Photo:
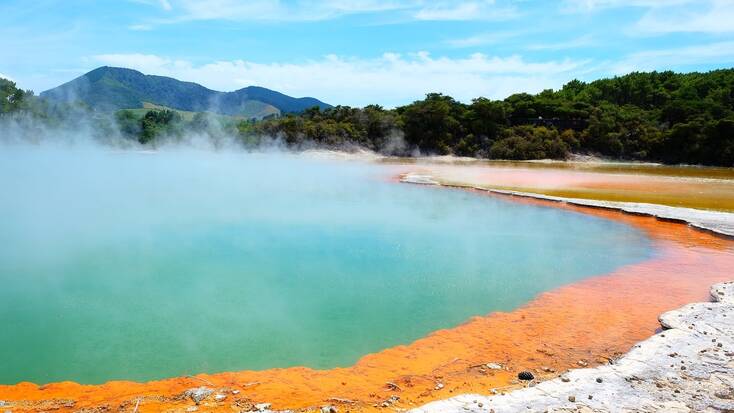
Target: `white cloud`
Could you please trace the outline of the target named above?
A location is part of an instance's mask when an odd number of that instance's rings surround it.
[[[0,73],[0,78],[2,78],[12,81],[14,81],[13,78],[2,73]]]
[[[159,23],[172,23],[184,21],[203,20],[258,21],[316,21],[334,18],[351,14],[368,13],[400,9],[412,6],[415,1],[381,0],[348,0],[344,1],[332,0],[321,1],[311,0],[300,0],[293,2],[286,2],[278,0],[251,0],[246,2],[234,0],[170,0],[169,7],[178,14],[174,18],[160,20]]]
[[[666,49],[645,51],[632,54],[612,67],[613,72],[619,74],[627,73],[633,71],[675,69],[687,66],[710,64],[730,64],[734,63],[734,41],[722,41],[708,44]]]
[[[567,12],[594,12],[612,8],[635,7],[645,9],[644,13],[634,26],[633,33],[662,34],[682,32],[717,33],[729,33],[734,32],[734,0],[565,0],[563,10]]]
[[[481,33],[468,37],[456,39],[451,39],[444,42],[453,47],[461,48],[468,47],[472,47],[502,43],[529,33],[525,31],[505,31],[503,32],[493,32]]]
[[[537,62],[528,62],[520,56],[492,57],[481,54],[473,54],[462,58],[434,57],[425,52],[404,55],[388,53],[371,59],[341,57],[333,55],[299,63],[258,63],[241,60],[219,61],[197,66],[188,61],[141,54],[111,54],[95,56],[95,60],[105,64],[134,68],[145,73],[169,76],[183,80],[196,82],[217,90],[232,90],[251,85],[268,87],[293,96],[313,96],[333,104],[345,104],[359,106],[375,103],[391,106],[402,104],[421,98],[428,92],[443,92],[465,102],[479,96],[502,98],[516,92],[536,92],[546,88],[559,87],[590,62],[569,60]]]
[[[128,26],[129,29],[135,31],[149,31],[153,29],[153,26],[149,24],[136,24]]]
[[[507,19],[517,16],[517,10],[513,7],[501,7],[495,4],[494,0],[486,0],[482,1],[469,1],[459,2],[455,1],[447,2],[435,2],[418,10],[413,16],[418,20],[427,20],[438,21],[442,20],[451,21],[487,20],[500,19]]]
[[[166,67],[175,66],[175,62],[169,59],[149,54],[103,54],[94,56],[92,60],[108,64],[106,65],[125,67],[143,71],[154,70],[159,70]]]
[[[610,8],[633,7],[653,8],[664,7],[669,7],[681,4],[696,2],[703,2],[709,0],[565,0],[563,10],[567,12],[592,12]]]
[[[201,20],[256,21],[279,22],[304,21],[319,21],[337,18],[348,15],[384,12],[399,12],[398,19],[419,20],[493,20],[513,18],[518,14],[513,5],[497,5],[494,0],[434,1],[422,0],[296,0],[292,1],[276,0],[251,0],[247,1],[229,0],[161,0],[159,4],[154,0],[130,0],[145,4],[158,4],[169,13],[165,16],[129,26],[133,30],[147,29],[157,24],[169,24]]]
[[[689,7],[680,7],[654,8],[646,12],[644,16],[637,22],[635,28],[636,32],[662,34],[666,33],[683,32],[718,33],[729,33],[734,32],[734,0],[713,0],[696,2]]]
[[[169,1],[170,0],[127,0],[131,2],[143,4],[150,6],[158,7],[164,10],[164,11],[168,11],[172,10],[172,7]]]
[[[531,44],[525,47],[528,50],[542,50],[553,51],[573,49],[595,45],[594,37],[588,34],[567,41],[563,41],[548,43]]]

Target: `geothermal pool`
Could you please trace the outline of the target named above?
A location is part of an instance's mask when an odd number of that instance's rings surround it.
[[[397,167],[358,162],[318,160],[287,154],[255,154],[169,149],[154,153],[87,149],[13,147],[0,151],[0,355],[0,383],[74,381],[93,384],[115,379],[143,381],[188,374],[295,366],[322,368],[351,365],[363,355],[410,342],[439,329],[453,327],[476,315],[515,309],[543,291],[645,260],[656,253],[641,231],[621,223],[564,210],[504,200],[458,190],[397,184],[390,180]]]

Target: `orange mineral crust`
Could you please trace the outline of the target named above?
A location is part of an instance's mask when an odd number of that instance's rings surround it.
[[[512,197],[513,200],[621,221],[645,231],[653,241],[655,254],[651,260],[620,268],[612,273],[591,278],[542,294],[523,307],[508,313],[496,313],[474,318],[455,328],[439,331],[408,345],[395,347],[364,357],[352,367],[320,371],[306,368],[275,369],[182,377],[145,383],[111,382],[101,385],[83,385],[67,382],[39,386],[31,383],[0,386],[0,397],[7,405],[2,409],[15,412],[36,411],[100,411],[150,412],[193,411],[194,401],[181,395],[189,388],[206,386],[225,396],[224,400],[216,400],[214,393],[198,405],[198,411],[217,411],[228,412],[254,410],[257,403],[270,403],[272,409],[315,410],[327,405],[335,406],[339,412],[380,410],[387,408],[411,408],[431,401],[469,392],[485,394],[521,386],[516,380],[518,371],[529,370],[541,378],[554,377],[568,369],[603,363],[629,350],[633,344],[654,334],[660,327],[656,317],[663,312],[690,302],[707,300],[710,284],[731,279],[730,269],[734,267],[734,242],[677,223],[663,222],[650,217],[628,215],[615,211],[570,206],[558,203]],[[500,364],[502,369],[490,368],[486,363]]]

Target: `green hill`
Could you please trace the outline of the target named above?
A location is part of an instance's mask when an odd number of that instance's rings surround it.
[[[130,109],[143,108],[146,102],[188,112],[212,112],[225,115],[259,119],[272,114],[289,113],[298,113],[315,106],[325,109],[331,106],[312,97],[295,98],[265,88],[252,86],[232,92],[221,92],[212,90],[198,84],[161,76],[147,75],[132,69],[109,67],[105,66],[96,69],[60,86],[41,93],[41,97],[50,101],[61,102],[83,102],[95,110],[106,112],[113,112],[120,109]]]
[[[218,119],[222,121],[240,121],[255,118],[260,119],[270,117],[275,114],[280,114],[279,110],[273,106],[256,101],[249,101],[245,111],[248,115],[227,115],[211,112],[214,119]],[[189,111],[177,109],[148,102],[143,102],[143,108],[125,109],[141,117],[151,110],[172,110],[180,114],[183,120],[188,121],[192,121],[197,114],[202,112]]]

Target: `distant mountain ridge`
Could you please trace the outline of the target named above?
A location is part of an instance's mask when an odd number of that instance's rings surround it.
[[[295,98],[263,87],[251,86],[231,92],[223,92],[212,90],[193,82],[187,82],[164,76],[147,75],[132,69],[104,66],[93,70],[67,83],[41,93],[41,97],[51,101],[68,102],[80,101],[97,110],[108,112],[123,109],[143,108],[144,102],[185,111],[200,112],[206,111],[233,116],[258,117],[265,113],[297,113],[314,106],[324,109],[332,106],[312,97]]]

